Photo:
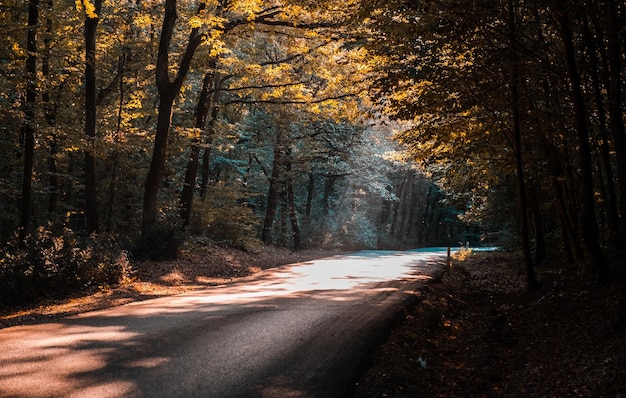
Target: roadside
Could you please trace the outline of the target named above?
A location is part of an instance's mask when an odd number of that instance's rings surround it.
[[[123,285],[111,287],[101,286],[90,291],[70,297],[51,297],[34,305],[15,308],[0,307],[0,329],[17,325],[90,311],[158,297],[177,294],[227,283],[243,278],[264,269],[297,262],[304,262],[341,253],[336,251],[309,250],[294,252],[281,248],[260,246],[251,250],[243,250],[213,243],[204,242],[200,245],[184,244],[178,260],[155,262],[132,262],[132,277]]]
[[[618,285],[598,286],[577,269],[540,268],[543,288],[536,292],[526,292],[521,262],[509,253],[477,253],[461,261],[455,260],[451,269],[416,293],[418,305],[407,311],[404,323],[393,330],[388,340],[375,351],[372,368],[362,377],[357,389],[357,398],[376,397],[626,397],[626,335],[615,333],[612,326],[620,293]]]
[[[478,253],[453,261],[452,268],[414,293],[417,306],[406,310],[404,322],[391,330],[389,339],[373,353],[372,367],[362,377],[357,387],[357,398],[380,397],[626,397],[626,335],[615,335],[611,322],[614,318],[619,290],[617,285],[599,287],[579,269],[543,268],[539,271],[544,287],[536,292],[526,292],[520,260],[508,253]],[[89,294],[66,298],[50,298],[36,306],[16,309],[2,308],[0,312],[0,328],[84,312],[141,300],[219,285],[243,278],[261,270],[275,266],[327,257],[339,253],[330,251],[307,251],[295,252],[274,248],[259,248],[253,251],[244,251],[213,244],[206,246],[187,246],[177,261],[133,263],[134,276],[124,285],[112,288],[103,287]]]

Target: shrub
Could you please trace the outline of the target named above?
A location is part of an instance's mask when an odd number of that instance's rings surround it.
[[[187,238],[187,234],[179,221],[169,222],[163,220],[158,222],[141,236],[133,248],[132,253],[135,258],[159,261],[177,259],[180,248]]]
[[[260,221],[248,203],[240,198],[240,194],[236,188],[221,183],[214,185],[206,201],[197,200],[194,204],[194,210],[192,216],[192,231],[197,234],[203,234],[216,241],[224,242],[236,247],[246,248],[258,245],[258,229]]]
[[[21,302],[32,301],[43,297],[68,294],[76,291],[87,290],[95,286],[114,285],[127,281],[131,275],[131,267],[126,253],[120,249],[113,238],[104,236],[93,236],[86,238],[80,238],[69,228],[52,224],[40,227],[33,233],[28,236],[20,247],[16,236],[8,243],[0,259],[0,298],[5,302]]]

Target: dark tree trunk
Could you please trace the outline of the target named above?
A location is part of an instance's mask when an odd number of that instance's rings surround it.
[[[328,216],[330,209],[330,197],[333,191],[334,186],[339,177],[337,176],[328,176],[325,181],[324,190],[322,199],[323,213],[324,216]]]
[[[315,175],[312,170],[309,174],[308,186],[307,191],[307,197],[305,211],[305,216],[307,220],[310,219],[312,207],[313,198],[315,191]]]
[[[270,185],[267,197],[267,202],[266,211],[261,238],[263,243],[268,245],[272,243],[272,231],[274,222],[277,212],[278,204],[280,200],[280,194],[282,189],[281,184],[281,172],[284,165],[285,157],[285,148],[279,137],[279,138],[274,149],[274,155],[272,171],[269,181]]]
[[[58,147],[56,137],[50,137],[48,140],[48,177],[49,185],[48,212],[52,214],[56,211],[58,204],[59,189],[58,164],[56,157],[58,152]],[[42,76],[47,82],[50,77],[50,69],[51,43],[53,35],[53,23],[52,18],[53,0],[47,0],[46,5],[48,14],[46,20],[46,33],[44,39],[44,53],[42,59]],[[52,103],[49,87],[46,87],[42,93],[42,99],[45,105],[45,116],[49,127],[56,127],[56,115],[57,105]]]
[[[531,189],[529,197],[531,204],[531,212],[532,210],[534,228],[536,245],[535,256],[535,260],[538,265],[544,262],[547,259],[545,238],[543,230],[543,221],[535,189]]]
[[[151,163],[145,183],[144,188],[143,217],[142,232],[146,233],[156,222],[158,195],[159,187],[164,175],[168,134],[171,124],[171,115],[174,97],[167,97],[163,91],[160,96],[160,101],[158,109],[158,114],[157,129]]]
[[[417,238],[419,243],[425,243],[427,234],[428,223],[425,221],[427,221],[431,205],[431,198],[433,195],[433,186],[429,184],[428,194],[427,192],[424,208],[420,222],[421,226],[419,229],[419,233]]]
[[[294,183],[294,178],[292,172],[291,156],[291,152],[289,149],[288,154],[288,159],[286,159],[286,168],[288,181],[287,183],[288,208],[293,240],[293,245],[295,250],[301,250],[301,234],[298,222],[295,202]]]
[[[172,120],[173,104],[189,71],[194,54],[202,39],[197,28],[192,29],[185,51],[182,56],[176,76],[173,81],[170,80],[169,71],[169,49],[177,17],[176,0],[166,0],[165,11],[158,52],[156,70],[156,83],[159,94],[158,119],[152,158],[144,186],[142,234],[146,234],[156,222],[158,207],[158,192],[165,173],[165,169],[167,153],[167,142]],[[199,11],[203,10],[207,4],[201,2]]]
[[[27,80],[26,85],[26,97],[24,105],[24,121],[20,132],[22,143],[24,148],[23,153],[24,159],[22,181],[22,191],[20,209],[20,224],[19,239],[20,245],[24,245],[24,240],[30,231],[32,211],[32,189],[34,157],[34,118],[35,114],[34,110],[37,94],[37,82],[36,78],[37,72],[36,66],[37,60],[37,32],[39,13],[39,0],[29,0],[28,5],[27,48],[26,71]]]
[[[606,0],[607,34],[610,71],[609,102],[610,124],[617,160],[617,174],[620,190],[619,208],[622,245],[622,253],[626,247],[626,137],[623,119],[623,109],[621,89],[622,81],[622,53],[624,42],[620,43],[617,3],[613,0]],[[626,272],[623,278],[624,283],[622,300],[618,315],[618,325],[621,330],[626,329]],[[624,40],[622,25],[622,40]]]
[[[414,185],[413,178],[414,180],[414,174],[413,170],[407,170],[405,180],[400,198],[400,201],[398,205],[398,210],[399,224],[395,235],[396,235],[397,242],[401,244],[406,231],[405,231],[411,204],[411,197]]]
[[[210,174],[210,159],[211,151],[210,142],[209,142],[203,152],[202,161],[201,177],[200,192],[200,197],[204,199],[206,195],[208,189],[208,185],[211,177]]]
[[[622,244],[622,248],[626,248],[626,136],[623,118],[624,113],[622,99],[622,52],[624,43],[620,41],[620,25],[618,19],[618,9],[615,0],[605,0],[606,10],[605,16],[607,20],[606,26],[607,32],[609,70],[610,83],[608,92],[609,100],[610,129],[612,133],[617,162],[617,179],[619,183],[620,191],[618,206],[620,217],[620,224]],[[623,25],[622,27],[622,41],[623,39]]]
[[[590,73],[597,113],[598,123],[601,136],[599,147],[602,163],[602,167],[606,176],[606,192],[605,197],[608,226],[608,240],[614,247],[619,247],[621,240],[620,222],[614,178],[609,145],[609,135],[607,129],[607,120],[603,97],[600,77],[597,69],[600,62],[596,54],[597,49],[590,31],[587,20],[585,24],[584,36],[590,63],[589,69]]]
[[[512,51],[512,73],[510,85],[512,103],[513,123],[513,147],[515,154],[516,177],[518,192],[518,198],[520,222],[520,231],[522,242],[522,247],[526,270],[527,286],[529,290],[535,290],[539,288],[539,283],[536,277],[530,246],[530,238],[528,216],[527,194],[523,166],[521,137],[520,112],[519,83],[519,70],[517,50],[518,52],[515,6],[513,0],[509,0],[508,4],[509,10],[509,23],[510,43]]]
[[[96,16],[91,16],[87,15],[85,21],[84,33],[85,41],[85,134],[89,143],[93,143],[96,137],[96,125],[97,119],[96,110],[96,37],[100,14],[101,10],[102,0],[95,0],[94,4]],[[98,232],[99,227],[97,197],[97,186],[95,158],[91,149],[86,149],[84,153],[85,203],[85,215],[87,230],[88,234]]]
[[[565,9],[559,14],[560,31],[566,58],[568,75],[570,82],[570,93],[574,108],[576,128],[579,148],[579,164],[582,181],[582,219],[583,239],[590,255],[592,262],[596,269],[600,282],[606,282],[610,277],[610,271],[607,260],[598,240],[598,232],[594,207],[594,196],[591,154],[589,140],[589,134],[586,111],[580,78],[577,68],[576,53],[572,36],[569,17]]]
[[[393,208],[391,224],[390,229],[390,235],[395,238],[397,238],[398,223],[399,215],[401,208],[402,204],[402,200],[405,194],[406,186],[407,182],[406,179],[403,179],[400,185],[400,191],[398,197],[398,201],[394,204]]]
[[[112,165],[111,168],[111,174],[109,178],[109,193],[106,216],[107,216],[106,231],[111,233],[112,229],[112,223],[114,216],[114,211],[115,207],[117,179],[119,163],[119,153],[116,149],[110,156]],[[125,99],[125,93],[124,74],[126,66],[127,54],[121,54],[118,60],[119,92],[119,98],[117,112],[117,119],[115,136],[119,137],[121,133],[121,129],[123,118],[123,110]]]
[[[201,149],[200,144],[201,137],[196,137],[192,144],[189,159],[187,165],[183,187],[181,194],[181,205],[180,207],[181,217],[184,226],[189,226],[191,215],[192,210],[193,196],[195,189],[200,152]],[[213,68],[204,75],[203,83],[196,110],[196,118],[195,127],[200,130],[204,129],[206,121],[211,105],[211,99],[210,91],[213,86],[215,75]]]

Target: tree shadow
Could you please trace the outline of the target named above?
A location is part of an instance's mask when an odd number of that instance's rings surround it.
[[[138,302],[43,323],[0,330],[0,342],[5,348],[0,355],[0,396],[58,397],[149,397],[308,396],[345,396],[347,390],[354,387],[353,380],[369,346],[383,333],[398,304],[410,296],[416,284],[431,277],[441,267],[435,256],[390,252],[365,252],[276,268],[231,284],[179,295]]]

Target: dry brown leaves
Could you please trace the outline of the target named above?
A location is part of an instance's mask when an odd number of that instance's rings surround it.
[[[231,282],[267,268],[329,256],[338,252],[313,250],[293,252],[286,249],[271,247],[259,247],[253,250],[244,251],[236,248],[204,242],[200,244],[188,244],[183,246],[178,260],[159,262],[136,262],[132,264],[134,274],[129,282],[121,286],[109,287],[103,286],[96,290],[71,297],[52,297],[35,305],[18,308],[0,308],[0,328],[6,327],[90,311],[156,297],[176,294]]]
[[[505,253],[475,254],[465,261],[453,263],[453,268],[418,293],[421,303],[408,312],[404,324],[392,332],[390,338],[375,354],[373,367],[359,383],[357,397],[626,397],[626,336],[615,332],[612,323],[616,315],[620,287],[616,285],[598,286],[577,270],[544,268],[539,271],[544,286],[537,292],[525,291],[522,264],[513,255]]]

